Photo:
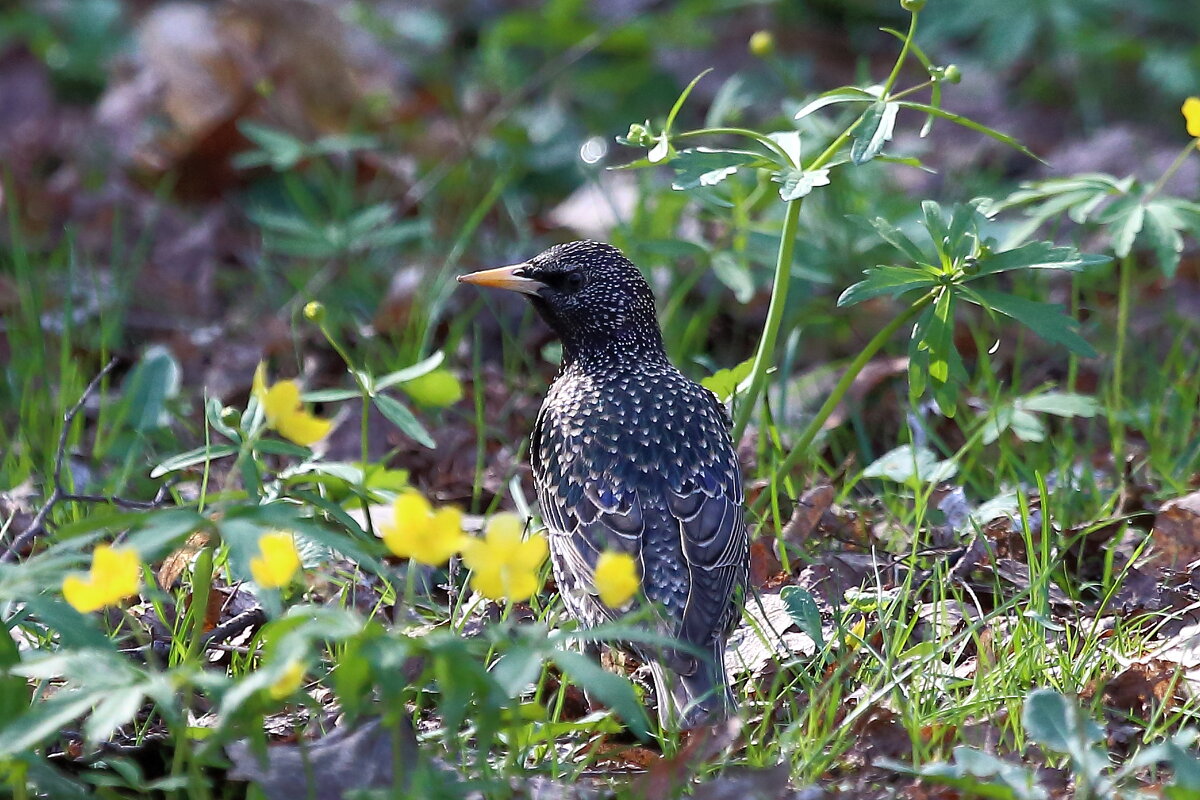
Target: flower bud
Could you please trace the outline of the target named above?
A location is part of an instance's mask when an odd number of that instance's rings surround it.
[[[911,13],[918,13],[924,8],[926,0],[900,0],[900,4],[904,10],[908,11]]]
[[[945,80],[956,85],[961,81],[962,77],[961,69],[956,64],[949,64],[944,68],[943,75]]]
[[[303,311],[304,317],[311,322],[318,324],[324,321],[325,315],[325,308],[322,303],[315,301],[311,301],[304,306]]]
[[[220,410],[220,418],[223,423],[231,428],[237,428],[241,422],[241,410],[231,406],[226,406]]]
[[[632,145],[649,147],[656,141],[646,125],[637,123],[631,124],[625,139]]]
[[[749,40],[748,45],[749,52],[756,57],[762,58],[774,52],[775,48],[775,42],[773,33],[767,30],[760,30],[753,33]]]

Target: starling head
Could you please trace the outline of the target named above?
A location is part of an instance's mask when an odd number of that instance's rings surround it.
[[[529,296],[535,308],[562,340],[568,357],[618,346],[622,351],[661,352],[662,344],[651,290],[637,268],[614,246],[594,241],[577,241],[552,247],[526,262],[459,276],[458,281],[521,292]]]

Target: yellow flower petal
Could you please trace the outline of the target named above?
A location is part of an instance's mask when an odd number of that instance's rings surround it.
[[[505,597],[511,602],[521,602],[527,600],[539,589],[536,572],[531,571],[511,569],[501,574],[505,585]]]
[[[268,693],[274,700],[281,700],[289,697],[296,693],[301,687],[305,673],[304,666],[299,660],[293,659],[288,663],[279,679],[268,687]]]
[[[277,421],[300,410],[301,406],[299,385],[294,381],[290,380],[284,380],[270,386],[262,401],[268,424],[274,425]]]
[[[332,421],[320,418],[301,410],[295,410],[278,418],[275,424],[276,429],[285,438],[302,446],[309,446],[321,440],[327,436],[332,428]]]
[[[484,567],[472,573],[470,584],[473,589],[488,598],[497,601],[504,599],[505,595],[505,585],[501,575],[501,567],[492,565]]]
[[[1184,102],[1182,106],[1181,111],[1185,119],[1187,131],[1189,135],[1195,138],[1200,138],[1200,97],[1189,97]]]
[[[68,575],[63,581],[62,592],[66,601],[77,610],[82,613],[88,613],[102,608],[104,604],[101,594],[92,583],[81,578],[77,575]]]
[[[257,366],[252,381],[252,395],[259,400],[260,405],[264,403],[267,395],[266,376],[266,363],[260,361]]]
[[[85,613],[116,604],[138,592],[141,578],[141,564],[137,552],[129,548],[115,548],[108,545],[99,545],[94,552],[91,568],[86,579],[76,575],[69,575],[64,580],[62,588],[64,599],[79,611]]]
[[[250,569],[255,583],[264,588],[279,588],[288,584],[301,565],[292,534],[286,531],[276,531],[262,535],[258,541],[260,555],[250,559]]]
[[[523,521],[513,513],[496,514],[489,522],[483,539],[468,539],[462,546],[463,561],[473,572],[471,584],[476,591],[494,600],[505,599],[514,602],[526,600],[538,589],[538,570],[548,554],[548,545],[544,536],[537,534],[526,540],[522,539]]]
[[[510,549],[517,547],[522,540],[524,525],[523,521],[514,513],[502,512],[493,516],[486,526],[485,539],[491,547]]]
[[[548,554],[548,542],[542,534],[531,534],[529,538],[517,546],[512,555],[511,562],[514,568],[531,572],[536,572],[541,566]]]
[[[597,560],[594,576],[594,584],[600,599],[607,606],[614,609],[622,607],[632,599],[640,587],[636,564],[632,556],[626,553],[608,551],[601,554]]]

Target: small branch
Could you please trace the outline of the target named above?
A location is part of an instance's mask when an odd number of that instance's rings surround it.
[[[0,556],[0,563],[12,563],[45,529],[46,521],[54,507],[61,502],[102,503],[133,510],[146,510],[164,505],[168,490],[167,486],[162,486],[152,501],[137,501],[109,495],[76,494],[65,488],[62,476],[66,446],[72,424],[90,396],[95,392],[104,378],[110,374],[117,364],[117,359],[112,358],[88,384],[72,407],[65,412],[58,440],[52,476],[53,484],[50,493],[28,526],[16,536]]]

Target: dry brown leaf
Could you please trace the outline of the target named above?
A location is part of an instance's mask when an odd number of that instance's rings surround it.
[[[1200,491],[1164,503],[1157,514],[1151,536],[1152,562],[1168,569],[1181,569],[1200,558]]]

